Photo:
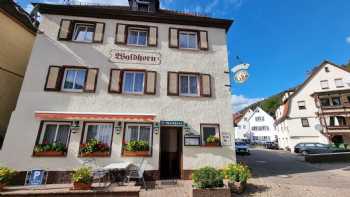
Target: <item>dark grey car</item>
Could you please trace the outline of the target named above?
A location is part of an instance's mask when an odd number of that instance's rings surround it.
[[[300,153],[304,155],[309,154],[329,153],[333,152],[332,148],[329,145],[320,143],[300,143],[295,146],[294,151],[296,153]]]

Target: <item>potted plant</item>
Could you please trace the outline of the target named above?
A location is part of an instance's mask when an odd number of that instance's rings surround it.
[[[3,191],[4,188],[10,181],[16,173],[16,171],[9,168],[4,167],[0,167],[0,191]]]
[[[150,154],[150,146],[148,142],[146,141],[131,141],[124,145],[123,151],[123,155],[126,156],[149,156]]]
[[[193,172],[192,176],[193,184],[192,196],[195,197],[217,196],[224,197],[229,197],[231,196],[230,189],[226,186],[224,184],[224,180],[223,182],[224,177],[223,173],[216,169],[211,167],[203,167]]]
[[[73,190],[91,190],[92,188],[91,186],[93,181],[93,177],[92,175],[91,168],[87,167],[81,167],[73,172],[71,177],[73,182]]]
[[[244,192],[246,188],[247,180],[251,177],[251,173],[250,170],[247,165],[241,164],[229,164],[224,170],[224,174],[226,179],[228,179],[228,185],[232,193],[237,193],[239,194]]]
[[[109,153],[110,149],[108,145],[103,143],[102,142],[95,139],[90,139],[86,144],[82,144],[80,148],[80,155],[83,157],[105,157],[109,155]]]
[[[206,139],[206,146],[212,147],[216,146],[220,146],[220,138],[212,135],[210,136]]]
[[[45,156],[50,157],[60,156],[64,156],[66,152],[66,148],[64,144],[60,143],[53,143],[51,144],[45,143],[41,144],[39,144],[34,147],[33,155],[39,157]]]

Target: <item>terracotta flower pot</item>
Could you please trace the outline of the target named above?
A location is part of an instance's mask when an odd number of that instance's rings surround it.
[[[145,157],[150,156],[150,152],[148,151],[134,151],[136,152],[132,151],[124,150],[123,152],[123,156],[136,157]]]
[[[241,182],[234,182],[230,181],[229,180],[228,185],[231,191],[231,193],[235,193],[240,194],[244,192],[246,188],[247,183],[245,182],[247,181]]]
[[[214,143],[207,143],[203,146],[208,147],[216,147],[220,146],[220,143],[218,142]]]
[[[44,152],[34,152],[33,156],[40,157],[60,157],[65,156],[65,152],[51,151],[48,151]]]
[[[225,187],[219,188],[203,189],[193,188],[192,191],[192,197],[215,197],[213,196],[222,197],[231,197],[231,193],[229,188],[227,186]]]
[[[0,192],[3,191],[4,191],[4,187],[7,185],[3,183],[0,183]]]
[[[73,190],[90,190],[92,189],[91,184],[92,183],[88,184],[84,183],[74,182],[73,185]]]
[[[109,156],[109,152],[95,152],[91,153],[81,153],[81,157],[107,157]]]

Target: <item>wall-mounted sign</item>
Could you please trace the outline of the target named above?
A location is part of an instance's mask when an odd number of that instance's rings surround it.
[[[200,146],[200,136],[185,136],[184,139],[184,145],[187,146]]]
[[[237,82],[235,83],[240,83],[240,84],[245,82],[248,78],[249,76],[248,69],[250,65],[248,64],[240,64],[236,66],[231,69],[231,70],[234,74],[234,80]]]
[[[27,172],[25,183],[27,185],[39,185],[46,184],[47,172],[43,170],[39,170],[40,169],[36,170],[32,170]]]
[[[227,146],[231,146],[232,144],[231,136],[230,133],[224,132],[222,132],[222,145]]]
[[[182,121],[160,121],[160,125],[163,126],[183,126],[184,124],[184,122]]]
[[[161,64],[161,57],[160,53],[145,52],[139,51],[118,50],[117,50],[113,49],[112,51],[111,49],[111,56],[110,61],[116,63],[120,63],[139,64],[157,65]]]

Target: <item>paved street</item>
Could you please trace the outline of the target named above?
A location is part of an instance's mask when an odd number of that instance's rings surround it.
[[[312,164],[304,162],[302,157],[283,151],[257,149],[253,149],[250,156],[237,156],[238,161],[247,163],[252,169],[254,178],[250,179],[249,184],[248,192],[241,196],[270,196],[297,197],[301,196],[305,197],[322,196],[328,197],[335,196],[350,196],[350,163]]]

